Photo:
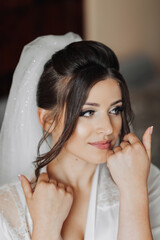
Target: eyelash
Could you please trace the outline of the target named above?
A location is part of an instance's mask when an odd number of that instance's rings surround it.
[[[85,118],[93,116],[95,112],[94,110],[88,110],[84,111],[81,111],[80,116],[81,117],[87,117]],[[118,115],[122,112],[124,111],[124,107],[122,106],[118,106],[109,111],[109,113],[111,113],[112,114],[112,111],[115,111],[115,113],[113,113],[113,115]],[[89,116],[85,116],[85,114],[86,114],[89,113]]]
[[[124,111],[124,106],[118,106],[116,107],[111,110],[110,109],[110,113],[113,111],[115,111],[114,115],[118,115],[122,112]]]
[[[94,110],[88,110],[84,111],[81,111],[80,116],[81,117],[88,117],[92,116],[95,112]],[[85,116],[86,113],[90,113],[90,115],[89,116]]]

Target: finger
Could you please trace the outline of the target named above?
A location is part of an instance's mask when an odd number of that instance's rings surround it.
[[[42,182],[49,182],[49,178],[47,173],[41,173],[38,178],[38,179],[37,183]]]
[[[20,178],[22,188],[27,202],[28,204],[28,202],[32,197],[33,193],[30,182],[29,181],[24,175],[19,175],[19,180]]]
[[[134,134],[132,133],[128,133],[130,134],[125,135],[123,139],[123,140],[129,142],[127,143],[133,144],[137,142],[141,142],[138,137]]]
[[[123,149],[129,145],[131,144],[127,141],[123,141],[120,143],[120,147]]]
[[[122,150],[123,149],[119,146],[113,148],[114,153],[116,153]]]
[[[151,141],[153,129],[153,126],[148,128],[147,129],[144,134],[142,140],[144,146],[148,156],[148,157],[151,162]]]
[[[73,189],[69,186],[67,186],[66,189],[67,192],[73,195]]]
[[[106,165],[109,169],[110,161],[110,157],[115,154],[113,150],[109,150],[107,153],[106,160]]]
[[[57,187],[58,185],[58,188],[66,189],[65,188],[64,184],[60,183],[58,183]]]
[[[114,151],[112,150],[108,150],[107,153],[106,159],[107,157],[107,159],[112,155],[114,154]]]
[[[56,187],[57,185],[57,181],[55,179],[51,179],[50,178],[49,183],[53,183]]]

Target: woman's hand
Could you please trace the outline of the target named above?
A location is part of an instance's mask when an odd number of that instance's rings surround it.
[[[47,173],[42,173],[39,177],[36,186],[35,190],[33,193],[30,183],[26,177],[22,175],[20,176],[21,180],[21,183],[24,193],[29,210],[33,223],[33,230],[32,239],[37,239],[56,240],[60,239],[61,230],[63,223],[67,217],[70,211],[72,205],[73,199],[73,192],[72,188],[61,183],[58,183],[54,180],[49,180]]]
[[[112,152],[111,149],[108,153],[107,165],[114,180],[118,187],[120,191],[119,208],[119,215],[118,234],[117,239],[119,240],[138,239],[153,240],[150,223],[149,216],[149,206],[147,185],[147,181],[150,168],[151,154],[151,140],[152,128],[150,127],[144,132],[142,143],[132,132],[125,136],[119,147],[115,147]]]
[[[149,127],[145,132],[143,136],[143,142],[142,142],[132,133],[127,134],[129,135],[125,135],[123,140],[120,145],[120,146],[114,148],[108,152],[107,163],[107,165],[109,169],[113,179],[117,185],[120,191],[132,191],[137,188],[146,186],[147,184],[147,180],[150,168],[151,154],[151,141],[152,127]]]

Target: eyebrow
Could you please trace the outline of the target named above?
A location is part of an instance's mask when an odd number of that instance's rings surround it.
[[[86,102],[84,105],[95,106],[95,107],[99,107],[100,105],[97,103]],[[112,106],[118,103],[123,102],[122,100],[118,100],[114,102],[110,105]]]

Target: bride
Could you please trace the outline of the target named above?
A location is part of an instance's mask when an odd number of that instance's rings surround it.
[[[123,77],[119,71],[119,64],[116,56],[112,50],[103,44],[95,41],[81,41],[80,36],[71,33],[61,36],[47,36],[36,39],[24,48],[13,78],[13,82],[2,127],[0,142],[0,166],[1,170],[0,179],[4,185],[0,187],[0,239],[51,240],[107,240],[126,240],[131,239],[160,240],[160,188],[159,184],[160,176],[159,170],[151,164],[151,138],[154,127],[148,127],[144,133],[142,142],[129,130],[132,119],[132,113],[127,86]],[[14,181],[13,177],[19,174],[19,181]]]

